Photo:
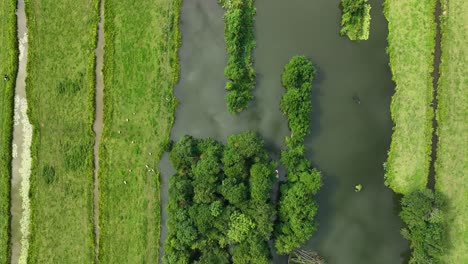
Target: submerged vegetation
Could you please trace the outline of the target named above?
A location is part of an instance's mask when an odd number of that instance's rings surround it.
[[[31,231],[28,263],[90,263],[94,261],[93,238],[92,198],[93,174],[92,153],[93,133],[91,128],[93,121],[93,100],[95,75],[94,68],[95,61],[94,50],[96,39],[96,27],[98,20],[98,1],[77,1],[68,0],[47,2],[26,1],[26,12],[28,23],[29,45],[26,86],[28,103],[28,113],[34,130],[31,149],[32,163],[30,199],[31,199]]]
[[[286,138],[287,149],[282,151],[281,156],[281,162],[286,168],[287,182],[281,185],[279,207],[279,222],[275,231],[275,247],[278,253],[282,254],[291,253],[310,237],[316,231],[316,224],[313,222],[317,211],[317,205],[313,197],[317,192],[321,186],[321,176],[320,172],[311,167],[310,163],[304,156],[304,137],[309,134],[310,128],[310,114],[312,105],[310,100],[311,84],[315,74],[315,69],[310,61],[305,56],[294,56],[285,67],[282,77],[282,84],[287,89],[281,100],[281,109],[288,119],[288,124],[291,131],[291,136]]]
[[[464,0],[442,0],[441,32],[442,36],[441,47],[442,51],[438,87],[437,121],[438,125],[437,132],[438,137],[437,150],[437,159],[435,164],[436,180],[436,191],[444,194],[448,201],[445,220],[450,240],[448,244],[449,249],[442,258],[442,263],[464,263],[468,258],[468,149],[468,124],[466,119],[468,115],[468,79],[466,70],[468,63],[468,32],[466,28],[468,19],[468,3]]]
[[[271,161],[265,149],[263,141],[253,132],[245,132],[240,134],[230,136],[225,146],[213,139],[195,139],[190,136],[184,136],[175,144],[170,155],[171,162],[178,172],[170,178],[168,211],[169,215],[168,226],[169,230],[167,239],[165,243],[165,263],[231,263],[231,258],[233,263],[270,263],[270,253],[267,242],[271,239],[275,210],[270,200],[270,193],[274,179],[274,171],[275,163]]]
[[[100,149],[99,185],[100,191],[100,222],[99,259],[102,263],[156,263],[159,257],[160,214],[159,173],[156,165],[168,140],[174,117],[176,101],[173,95],[173,87],[178,80],[179,68],[177,52],[180,42],[180,36],[178,28],[181,0],[105,1],[105,22],[104,75],[104,127]]]
[[[370,23],[371,19],[370,12],[371,7],[367,0],[341,0],[342,17],[341,24],[341,28],[340,35],[347,35],[350,40],[367,40],[369,37]]]
[[[6,1],[0,1],[0,63],[0,131],[0,263],[5,263],[9,262],[10,242],[9,238],[10,210],[10,187],[11,171],[12,149],[13,108],[13,99],[18,60],[16,28],[16,18],[15,14],[16,4],[16,0],[8,0]],[[7,80],[4,80],[4,75],[7,75]]]
[[[231,113],[236,113],[245,109],[253,98],[251,91],[255,85],[255,72],[252,66],[252,51],[255,46],[254,35],[254,16],[256,12],[253,0],[220,0],[220,5],[221,3],[225,10],[224,21],[225,19],[225,36],[226,48],[229,58],[224,72],[228,80],[226,87],[228,93],[226,97],[227,107]]]
[[[431,103],[433,98],[433,85],[431,76],[433,69],[433,55],[435,44],[435,35],[436,29],[434,19],[435,0],[426,1],[412,0],[385,0],[385,14],[388,21],[389,32],[388,39],[388,51],[393,79],[396,85],[391,104],[391,114],[394,125],[392,139],[385,167],[386,171],[386,183],[393,191],[403,194],[425,188],[427,184],[432,140],[432,121],[434,114]]]
[[[444,213],[445,201],[439,193],[434,194],[431,190],[423,189],[405,195],[402,200],[402,209],[400,216],[407,227],[401,230],[404,238],[410,241],[410,247],[412,250],[411,258],[409,263],[441,263],[441,259],[446,247],[446,242],[444,222]]]

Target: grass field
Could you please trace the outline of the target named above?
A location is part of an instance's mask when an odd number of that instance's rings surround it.
[[[427,182],[431,148],[433,111],[431,105],[433,94],[433,87],[431,74],[433,70],[433,53],[435,45],[435,34],[436,30],[434,18],[435,0],[422,1],[418,0],[385,0],[385,14],[388,21],[389,30],[388,41],[388,51],[393,78],[396,85],[395,93],[392,99],[391,108],[392,119],[395,125],[387,161],[385,165],[386,171],[386,183],[396,192],[404,194],[416,189],[425,188]]]
[[[93,119],[94,65],[94,50],[96,42],[96,30],[98,19],[98,0],[64,0],[62,1],[26,1],[29,35],[29,44],[27,86],[30,119],[34,129],[32,148],[33,167],[31,177],[31,191],[32,229],[29,256],[29,263],[91,263],[94,258],[93,246],[92,197],[93,171],[92,156],[93,134],[91,127]]]
[[[438,91],[438,106],[437,113],[439,141],[437,147],[436,174],[436,189],[447,195],[449,202],[447,213],[447,224],[449,233],[450,249],[442,261],[452,264],[465,263],[468,259],[468,125],[467,121],[468,113],[468,79],[466,69],[468,62],[468,3],[464,0],[446,0],[441,2],[443,7],[442,26],[442,59]]]
[[[99,183],[100,187],[100,238],[99,258],[102,263],[154,263],[158,261],[158,254],[160,227],[159,177],[157,167],[164,145],[168,140],[173,121],[176,102],[173,96],[173,87],[178,79],[179,68],[177,54],[180,39],[178,27],[180,0],[144,0],[136,2],[128,0],[107,0],[105,4],[105,26],[104,81],[105,85],[104,100],[104,127],[100,151]]]
[[[1,76],[0,83],[0,263],[7,263],[9,259],[9,222],[10,208],[9,204],[10,190],[11,164],[11,147],[13,114],[13,100],[15,80],[17,68],[17,59],[16,18],[15,14],[16,4],[16,0],[0,0],[0,72]],[[2,79],[4,74],[8,75],[10,80],[6,82]]]

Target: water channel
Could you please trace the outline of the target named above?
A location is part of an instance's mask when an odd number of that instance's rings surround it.
[[[317,251],[331,263],[346,264],[402,263],[408,246],[401,236],[399,230],[402,224],[398,216],[397,200],[389,189],[384,186],[383,167],[390,141],[392,126],[389,109],[390,98],[394,91],[386,52],[387,25],[382,12],[382,0],[370,0],[372,17],[370,39],[362,42],[351,42],[347,38],[339,36],[340,11],[339,0],[256,0],[256,48],[254,54],[257,83],[254,93],[255,99],[247,110],[233,117],[226,109],[224,85],[226,81],[223,71],[227,61],[223,36],[223,11],[216,0],[191,0],[183,2],[180,25],[183,43],[179,52],[181,67],[181,79],[175,90],[175,95],[180,102],[171,136],[175,141],[185,134],[201,137],[211,137],[224,142],[229,135],[248,130],[257,131],[264,139],[273,158],[277,159],[284,144],[284,137],[289,134],[286,120],[279,109],[279,102],[284,90],[281,85],[280,77],[284,66],[293,55],[303,54],[309,57],[318,69],[318,74],[313,83],[312,102],[313,106],[311,135],[306,139],[307,156],[317,168],[323,172],[324,186],[318,195],[319,207],[318,220],[320,229],[304,247]],[[167,179],[171,174],[171,167],[165,156],[160,165],[162,177],[161,198],[164,206],[167,199]],[[167,214],[163,208],[161,242],[165,240]],[[364,187],[358,194],[354,190],[356,183]],[[281,263],[285,260],[275,258],[275,262]]]
[[[29,190],[29,180],[31,172],[31,155],[30,151],[32,135],[32,128],[27,114],[26,83],[26,75],[27,55],[28,43],[25,7],[24,0],[17,1],[17,8],[16,12],[17,18],[17,32],[19,48],[19,64],[15,87],[14,120],[12,148],[13,151],[11,189],[11,226],[10,230],[11,234],[11,263],[27,263],[27,257],[29,245],[29,223],[30,213]]]

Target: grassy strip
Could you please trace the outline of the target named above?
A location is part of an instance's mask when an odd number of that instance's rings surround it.
[[[92,157],[93,133],[91,129],[93,121],[93,102],[95,75],[94,70],[94,50],[96,42],[96,33],[98,18],[98,0],[65,0],[63,1],[27,1],[26,6],[29,34],[29,44],[27,85],[28,111],[34,130],[31,152],[33,163],[31,178],[31,237],[29,256],[29,263],[91,263],[93,259],[93,221],[92,214],[93,166]]]
[[[236,113],[245,109],[253,98],[251,91],[255,85],[255,72],[252,66],[252,51],[255,46],[254,35],[254,16],[256,12],[253,0],[219,0],[226,11],[224,16],[225,24],[225,35],[226,49],[229,56],[228,62],[224,72],[229,81],[226,85],[226,88],[229,92],[226,97],[227,107],[231,113]]]
[[[279,207],[279,222],[275,231],[276,238],[275,243],[275,247],[278,253],[283,254],[290,253],[299,248],[301,244],[311,237],[316,230],[316,225],[314,220],[318,207],[313,197],[321,187],[321,174],[317,170],[312,168],[309,161],[304,157],[304,138],[310,133],[310,114],[312,107],[310,99],[311,84],[315,74],[315,69],[310,61],[305,56],[294,56],[285,67],[282,77],[282,84],[286,89],[286,93],[282,96],[281,103],[281,109],[288,119],[288,124],[291,131],[291,136],[286,138],[287,149],[281,152],[281,162],[286,167],[287,175],[287,182],[281,185]]]
[[[16,10],[16,0],[0,0],[0,48],[0,72],[1,76],[0,83],[0,263],[8,263],[10,251],[9,243],[10,203],[10,193],[11,163],[12,155],[11,151],[13,120],[13,101],[15,80],[18,64],[18,58],[15,8]],[[3,80],[5,73],[9,78],[8,82]]]
[[[392,141],[385,166],[386,172],[386,184],[396,192],[405,194],[415,190],[425,188],[427,183],[431,149],[433,110],[431,106],[433,95],[433,87],[431,74],[433,70],[433,53],[435,45],[436,26],[434,20],[435,0],[424,1],[416,0],[385,0],[385,14],[388,21],[389,31],[388,40],[389,44],[388,51],[393,78],[396,84],[395,93],[392,98],[391,109],[392,120],[395,124],[393,130]]]
[[[101,144],[99,177],[100,195],[100,240],[99,259],[104,263],[154,263],[158,261],[158,252],[160,223],[159,175],[157,171],[157,164],[163,151],[163,146],[168,142],[177,100],[173,96],[173,87],[178,80],[179,69],[177,51],[180,44],[178,25],[181,0],[145,0],[136,2],[128,0],[107,0],[105,4],[105,11],[104,94],[104,127]]]
[[[468,204],[467,200],[468,194],[468,125],[465,119],[468,115],[468,78],[466,74],[466,65],[468,65],[468,33],[466,24],[468,20],[468,6],[465,0],[443,0],[442,5],[443,14],[441,18],[442,42],[441,46],[442,52],[438,90],[438,105],[437,109],[438,133],[439,141],[437,145],[437,158],[435,166],[436,172],[436,189],[447,197],[448,203],[446,221],[449,234],[449,252],[442,258],[443,263],[465,263],[468,259]]]
[[[370,13],[371,6],[368,4],[368,0],[342,0],[341,3],[342,15],[340,35],[347,35],[350,40],[366,40],[369,38],[370,22],[371,18]]]

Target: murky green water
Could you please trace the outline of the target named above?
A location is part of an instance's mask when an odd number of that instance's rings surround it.
[[[184,0],[181,18],[182,46],[180,50],[181,80],[174,93],[180,102],[171,136],[176,140],[186,133],[198,137],[211,137],[223,141],[231,134],[251,129],[259,132],[265,140],[273,157],[278,158],[285,136],[289,134],[286,120],[279,110],[279,103],[284,90],[279,82],[284,64],[295,54],[303,54],[309,57],[318,69],[318,75],[313,84],[313,95],[312,133],[306,140],[308,155],[313,164],[323,172],[325,185],[319,194],[319,230],[305,247],[316,250],[326,257],[329,263],[358,264],[373,263],[402,263],[402,255],[407,249],[407,245],[398,232],[401,224],[397,214],[396,203],[392,192],[383,185],[383,166],[390,141],[392,123],[390,119],[389,106],[393,87],[385,49],[386,45],[387,25],[382,13],[382,1],[372,0],[372,17],[370,41],[356,43],[339,36],[340,13],[338,0],[257,0],[255,67],[257,74],[257,86],[254,92],[255,99],[249,109],[234,117],[226,111],[224,86],[226,81],[223,72],[227,60],[223,38],[223,11],[218,5],[216,0]],[[168,162],[165,158],[161,164],[163,197],[170,170]],[[357,194],[354,190],[355,184],[362,184],[363,190]],[[162,235],[164,240],[166,230],[163,226]],[[353,97],[360,97],[359,105]]]

